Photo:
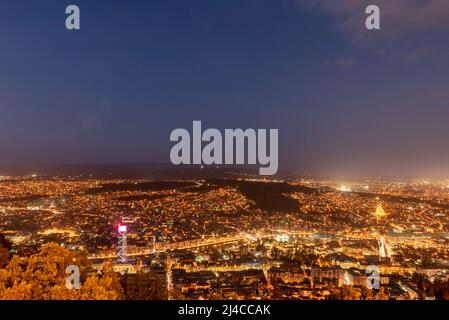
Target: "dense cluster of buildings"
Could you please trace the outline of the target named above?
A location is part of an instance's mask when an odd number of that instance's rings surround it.
[[[116,271],[122,273],[155,272],[163,278],[171,298],[200,299],[329,299],[337,290],[348,286],[365,290],[370,276],[369,267],[376,266],[379,271],[378,279],[384,294],[393,299],[430,299],[436,295],[418,283],[416,274],[421,274],[432,283],[449,281],[449,207],[445,204],[449,197],[449,183],[421,181],[406,182],[366,181],[343,184],[330,181],[307,181],[289,182],[280,197],[289,201],[289,208],[264,208],[254,191],[244,193],[235,183],[214,183],[210,181],[176,181],[160,183],[143,181],[104,181],[91,179],[27,177],[3,179],[0,183],[0,230],[19,250],[19,254],[27,254],[46,242],[55,242],[71,249],[85,251],[99,269],[104,260],[113,259],[117,251],[117,226],[127,224],[127,253],[130,260],[115,265]],[[275,183],[265,181],[253,182],[252,185]],[[303,192],[300,186],[305,186],[314,192]]]

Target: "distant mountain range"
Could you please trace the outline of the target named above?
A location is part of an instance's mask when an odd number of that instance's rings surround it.
[[[259,166],[238,165],[240,166],[210,166],[188,165],[177,166],[167,163],[141,162],[105,163],[90,163],[72,164],[50,163],[0,163],[0,176],[24,177],[34,175],[53,177],[55,176],[64,177],[73,177],[105,179],[141,179],[162,180],[166,179],[170,180],[179,179],[187,180],[191,179],[238,178],[261,178],[287,180],[294,179],[321,179],[362,181],[368,179],[399,181],[410,181],[417,178],[413,177],[343,176],[330,176],[314,174],[303,174],[284,171],[280,171],[274,176],[259,176]]]
[[[65,177],[89,177],[101,179],[190,179],[231,178],[258,177],[258,168],[242,167],[189,166],[175,166],[171,164],[140,162],[134,163],[97,163],[75,164],[56,164],[42,163],[0,164],[0,175],[7,176],[28,176],[35,175],[52,177],[56,176]]]

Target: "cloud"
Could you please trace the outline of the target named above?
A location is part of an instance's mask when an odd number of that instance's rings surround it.
[[[78,120],[79,120],[79,125],[82,131],[85,132],[91,132],[96,130],[102,127],[102,119],[100,115],[98,113],[94,112],[86,112],[81,114]]]
[[[449,98],[449,89],[442,89],[444,90],[437,91],[431,94],[432,97],[438,99],[445,99]]]
[[[423,47],[424,48],[418,48],[408,53],[405,59],[407,63],[408,62],[411,63],[416,62],[422,60],[428,60],[432,58],[436,53],[436,50],[431,48],[427,48]]]
[[[349,35],[354,43],[365,45],[378,40],[391,42],[393,43],[401,40],[406,37],[431,31],[442,31],[449,30],[449,0],[443,0],[337,0],[298,0],[302,9],[325,14],[334,18],[336,26],[339,30]],[[365,27],[365,21],[367,16],[365,12],[366,7],[372,4],[379,5],[381,12],[381,31],[368,31]]]
[[[335,65],[339,67],[346,68],[351,68],[355,63],[356,62],[352,59],[350,59],[340,58],[335,61]]]

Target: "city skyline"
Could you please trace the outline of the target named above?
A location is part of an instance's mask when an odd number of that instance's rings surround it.
[[[99,300],[146,301],[141,307],[170,316],[204,318],[277,315],[281,311],[298,315],[309,304],[315,317],[321,314],[332,300],[378,300],[410,310],[425,303],[403,304],[395,301],[449,300],[449,0],[133,0],[1,0],[0,9],[0,301]],[[116,317],[130,318],[136,307],[107,302],[98,311],[110,310]],[[342,314],[364,315],[346,304]],[[91,312],[77,307],[83,316]],[[373,309],[360,302],[364,311]]]
[[[447,250],[449,224],[448,181],[386,181],[381,179],[349,181],[343,184],[339,181],[310,179],[289,181],[260,179],[251,177],[160,181],[112,179],[45,177],[13,177],[0,182],[0,299],[27,300],[55,299],[108,300],[347,300],[447,300],[449,296],[449,254]],[[21,280],[34,285],[23,288]],[[98,291],[90,289],[97,282]]]

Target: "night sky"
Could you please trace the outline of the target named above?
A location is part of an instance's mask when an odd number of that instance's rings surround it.
[[[278,128],[280,132],[280,169],[306,173],[340,175],[449,176],[449,0],[380,0],[374,1],[352,0],[178,0],[71,0],[0,0],[0,163],[29,162],[69,163],[151,161],[169,163],[170,133],[175,128],[191,129],[193,120],[202,120],[203,127],[224,128]],[[382,9],[382,31],[366,31],[364,6],[377,3]],[[65,30],[65,7],[75,3],[81,8],[81,31]]]

